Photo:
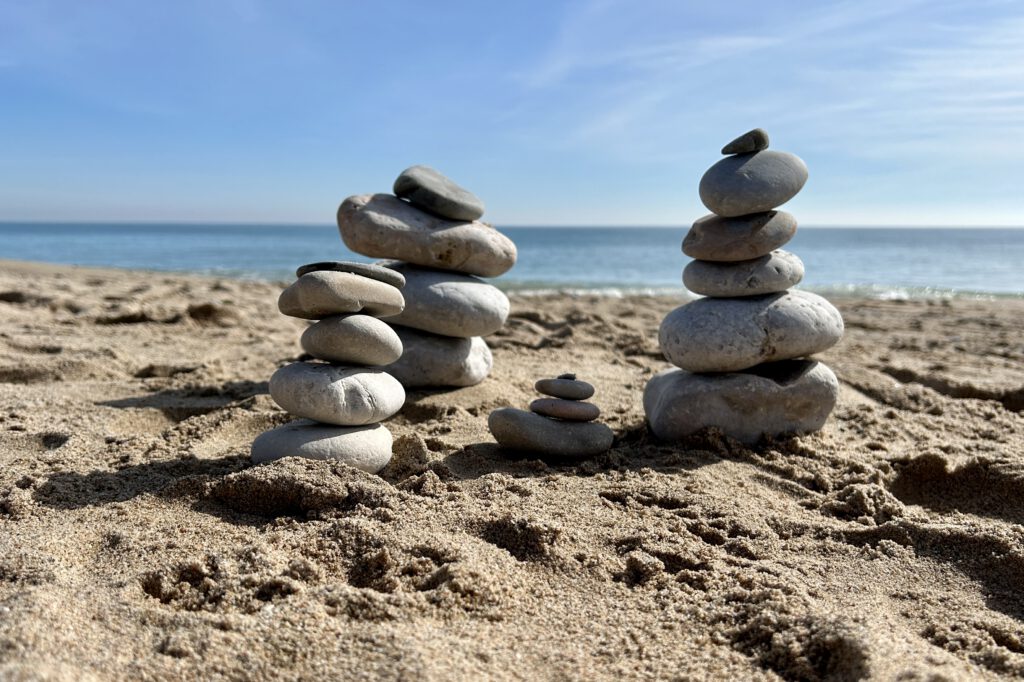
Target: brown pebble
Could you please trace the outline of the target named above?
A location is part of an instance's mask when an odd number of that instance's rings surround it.
[[[570,400],[584,400],[589,398],[594,395],[595,389],[591,384],[578,380],[574,380],[557,378],[555,379],[542,379],[537,381],[535,385],[535,390],[542,394],[559,398]]]
[[[532,412],[545,416],[564,420],[585,422],[597,419],[600,415],[600,409],[595,404],[573,400],[568,400],[553,398],[545,398],[532,401],[529,407]]]

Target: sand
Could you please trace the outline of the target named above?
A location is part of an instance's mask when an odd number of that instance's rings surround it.
[[[265,393],[273,369],[298,357],[301,323],[276,313],[279,284],[0,262],[0,679],[653,679],[988,679],[1024,674],[1024,300],[836,301],[849,325],[844,342],[822,356],[842,380],[840,403],[823,432],[744,448],[711,431],[679,446],[654,443],[645,429],[640,396],[647,378],[667,366],[657,348],[657,325],[681,297],[515,296],[508,327],[492,337],[495,372],[479,387],[414,394],[389,425],[396,437],[396,457],[380,478],[328,463],[289,459],[254,468],[248,461],[248,445],[258,433],[288,420]],[[590,382],[616,441],[610,453],[577,466],[503,457],[486,430],[486,414],[499,406],[527,407],[535,379],[570,371]]]

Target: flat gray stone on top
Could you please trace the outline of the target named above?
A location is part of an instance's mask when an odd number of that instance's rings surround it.
[[[766,211],[778,207],[793,198],[804,185],[808,177],[808,168],[798,156],[784,152],[767,150],[748,154],[729,156],[719,161],[706,171],[699,184],[700,197],[705,206],[715,214],[725,217],[731,217]]]
[[[420,165],[409,167],[399,175],[394,184],[393,191],[398,197],[406,199],[414,205],[439,216],[453,220],[472,221],[481,217],[484,212],[484,204],[480,199],[431,167]]]
[[[585,422],[597,419],[600,415],[600,410],[596,404],[575,400],[570,400],[555,398],[542,398],[533,400],[529,407],[532,412],[548,417],[565,420]]]
[[[308,327],[301,336],[300,343],[304,351],[317,358],[339,364],[377,366],[388,365],[402,356],[403,346],[398,334],[386,323],[374,317],[358,314],[327,317]]]
[[[360,312],[377,317],[387,317],[401,313],[405,305],[401,290],[389,284],[353,273],[332,271],[314,271],[303,275],[281,292],[278,302],[279,310],[286,315],[307,319],[317,319],[339,314]]]
[[[269,391],[272,398],[281,408],[293,415],[335,425],[348,426],[364,425],[379,422],[397,413],[404,406],[405,390],[395,378],[379,369],[341,366],[323,363],[297,362],[278,369],[270,378]]]
[[[711,297],[740,297],[773,293],[784,291],[797,284],[802,280],[804,273],[803,263],[795,254],[782,250],[778,250],[752,260],[725,263],[699,260],[691,261],[683,270],[683,284],[693,293]]]
[[[585,400],[593,396],[595,392],[594,386],[584,381],[573,378],[561,378],[568,376],[576,377],[574,375],[563,375],[559,377],[538,380],[535,384],[535,391],[545,395],[568,400]]]
[[[749,153],[765,150],[769,147],[769,138],[767,132],[760,128],[756,128],[734,139],[722,148],[721,153],[725,155]]]
[[[348,197],[339,207],[337,218],[340,234],[346,246],[353,251],[370,257],[395,259],[423,266],[450,270],[486,277],[497,277],[515,265],[517,253],[514,243],[506,236],[489,225],[478,222],[459,222],[433,216],[392,195],[375,194]]]
[[[827,366],[817,361],[789,360],[755,367],[742,373],[711,374],[693,374],[680,369],[669,369],[658,374],[649,381],[643,395],[644,408],[652,433],[661,440],[677,441],[708,427],[718,427],[727,435],[749,445],[755,443],[764,435],[776,436],[791,433],[805,433],[820,430],[835,405],[839,390],[837,378]]]
[[[794,235],[797,229],[797,222],[794,216],[784,211],[770,211],[732,218],[725,218],[712,214],[704,216],[693,223],[682,243],[682,252],[695,259],[723,262],[750,260],[767,254],[787,243]]]
[[[447,271],[426,268],[394,261],[384,261],[385,265],[396,270],[405,276],[407,283],[403,291],[406,303],[405,310],[400,314],[390,318],[388,322],[442,335],[465,338],[488,335],[502,328],[509,314],[510,304],[506,295],[494,286],[473,276]]]
[[[310,272],[321,271],[334,271],[354,273],[389,284],[401,289],[405,283],[404,279],[399,273],[375,264],[346,261],[324,261],[304,265],[299,267],[296,272],[296,278]]]
[[[806,356],[829,349],[841,339],[844,329],[842,316],[826,299],[806,291],[790,290],[781,293],[743,298],[703,298],[676,308],[664,318],[659,331],[660,346],[667,360],[676,366],[691,372],[736,372],[763,363]]]
[[[552,457],[581,458],[597,455],[607,451],[613,443],[614,435],[608,425],[598,422],[572,422],[552,419],[527,411],[506,407],[491,412],[488,418],[488,427],[499,445],[504,449]]]
[[[479,384],[488,376],[493,366],[492,352],[481,337],[461,338],[438,335],[402,326],[396,325],[394,329],[405,348],[400,358],[382,369],[396,378],[406,389],[429,387],[464,387]]]
[[[259,464],[291,456],[322,460],[335,460],[369,473],[376,473],[385,467],[392,457],[392,433],[381,424],[349,427],[327,425],[304,419],[294,421],[259,435],[254,441],[251,448],[252,462]]]

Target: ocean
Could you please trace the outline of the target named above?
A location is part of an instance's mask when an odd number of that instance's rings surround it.
[[[825,293],[843,293],[883,298],[970,296],[1024,296],[1024,228],[801,228],[785,248],[796,253],[806,264],[806,276],[800,287]],[[292,278],[296,265],[321,260],[370,260],[347,251],[334,226],[0,223],[0,258],[83,265],[209,274],[227,277],[285,280]],[[504,289],[524,291],[583,290],[609,294],[682,292],[681,271],[689,259],[679,249],[688,225],[674,228],[501,227],[517,245],[520,256],[514,269],[493,282]]]

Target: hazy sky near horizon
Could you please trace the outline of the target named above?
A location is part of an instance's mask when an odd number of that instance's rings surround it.
[[[114,220],[332,223],[339,200],[350,194],[388,190],[402,168],[417,163],[431,164],[482,197],[495,224],[685,225],[706,213],[696,194],[700,177],[729,139],[757,125],[769,130],[774,148],[798,153],[810,167],[810,181],[788,207],[804,225],[1023,225],[1024,216],[1024,4],[1010,0],[860,0],[845,2],[686,2],[634,0],[487,2],[172,1],[168,2],[0,1],[0,220]]]

